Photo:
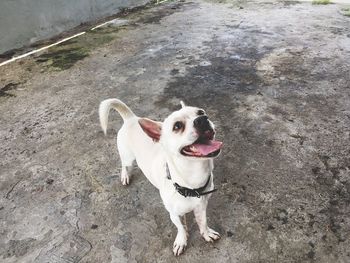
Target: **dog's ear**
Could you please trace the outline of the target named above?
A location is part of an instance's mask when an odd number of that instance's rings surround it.
[[[182,108],[186,107],[185,103],[181,100],[180,103],[182,107]]]
[[[140,118],[138,121],[141,127],[146,134],[154,140],[152,141],[158,142],[160,138],[161,134],[162,123],[160,122],[154,121],[150,119],[146,118]]]

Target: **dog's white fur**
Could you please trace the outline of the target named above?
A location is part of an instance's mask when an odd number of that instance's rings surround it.
[[[123,185],[129,184],[129,174],[135,160],[142,171],[151,183],[158,188],[164,204],[170,215],[170,218],[177,228],[178,232],[174,244],[173,249],[174,255],[180,255],[184,250],[187,244],[187,235],[186,226],[182,224],[181,217],[189,212],[194,211],[195,218],[199,226],[200,232],[206,241],[211,242],[220,238],[220,234],[208,227],[207,223],[206,210],[210,194],[199,197],[184,197],[177,192],[173,184],[175,182],[182,186],[193,189],[201,187],[207,182],[209,175],[211,178],[207,191],[214,189],[212,170],[213,170],[213,158],[199,158],[183,156],[180,151],[184,146],[192,144],[198,137],[196,130],[192,124],[197,115],[199,108],[187,106],[181,101],[182,108],[172,113],[165,119],[163,123],[137,117],[123,102],[117,99],[108,99],[101,102],[99,109],[100,123],[105,135],[107,131],[108,115],[111,108],[117,110],[123,118],[124,123],[118,133],[117,140],[117,144],[122,164],[121,179]],[[173,126],[175,122],[180,120],[185,122],[186,129],[181,134],[173,132]],[[155,130],[159,129],[160,138],[149,137],[144,130],[150,127]],[[167,162],[171,176],[171,180],[167,179],[166,166]],[[214,129],[214,125],[210,122],[211,125]]]

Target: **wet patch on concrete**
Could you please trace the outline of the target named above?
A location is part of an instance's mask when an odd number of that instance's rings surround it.
[[[139,17],[136,21],[137,23],[148,24],[153,24],[153,23],[157,24],[161,23],[161,20],[166,17],[175,13],[175,12],[184,11],[189,8],[193,8],[198,5],[192,2],[186,2],[182,1],[184,2],[176,2],[172,3],[170,7],[165,9],[164,8],[160,8],[157,12],[154,12],[154,10],[148,10],[149,12],[146,11],[140,14],[134,14]]]
[[[118,27],[113,27],[99,28],[95,30],[90,30],[83,35],[67,41],[49,49],[48,51],[36,57],[35,59],[37,63],[41,64],[47,68],[51,67],[55,70],[65,70],[70,68],[77,62],[89,56],[91,52],[97,48],[106,44],[110,42],[117,37],[119,31],[125,29],[125,26]]]
[[[185,76],[174,77],[172,81],[170,81],[164,92],[164,98],[160,98],[157,104],[161,106],[169,105],[167,101],[163,101],[169,98],[186,98],[186,101],[191,104],[203,104],[207,105],[213,103],[213,106],[224,98],[229,99],[227,96],[234,93],[254,93],[258,87],[260,80],[253,67],[251,67],[251,63],[244,62],[234,59],[218,57],[215,57],[209,60],[211,65],[205,66],[200,65],[192,67],[188,70]],[[171,71],[176,73],[176,70]]]
[[[26,238],[28,239],[18,240],[10,240],[5,249],[6,250],[1,253],[3,256],[3,258],[17,257],[21,257],[25,255],[31,248],[35,242],[36,240],[32,238]]]
[[[0,97],[14,97],[15,95],[8,92],[14,90],[15,90],[19,84],[20,83],[11,83],[13,82],[6,84],[5,86],[0,89]]]
[[[262,80],[257,73],[255,63],[264,56],[264,54],[269,52],[269,49],[257,51],[254,47],[239,48],[235,48],[233,43],[229,47],[214,39],[213,41],[204,43],[205,46],[209,46],[212,51],[203,55],[199,58],[190,58],[186,61],[187,69],[184,75],[178,75],[179,70],[175,68],[171,70],[172,79],[170,80],[156,104],[162,107],[168,107],[173,111],[177,105],[173,105],[167,100],[175,98],[183,99],[188,103],[192,105],[204,105],[201,107],[216,107],[219,105],[223,107],[232,103],[237,95],[242,94],[255,94],[262,83]],[[226,53],[223,57],[221,52],[227,48],[234,48],[234,50],[231,55]]]
[[[2,62],[6,60],[10,59],[20,50],[15,49],[17,50],[12,50],[5,52],[1,54],[0,55],[0,62]]]
[[[55,50],[50,50],[49,53],[44,54],[39,56],[36,60],[36,62],[41,63],[45,63],[51,67],[56,68],[54,69],[64,70],[68,69],[73,66],[76,62],[83,59],[88,56],[88,53],[86,49],[82,48],[71,48],[67,49]],[[64,45],[67,46],[68,44]]]
[[[298,1],[288,0],[268,1],[262,1],[257,4],[257,2],[253,0],[204,0],[211,3],[224,4],[228,5],[232,8],[242,10],[246,8],[252,9],[257,8],[265,8],[270,6],[274,6],[282,8],[287,7],[293,6],[302,2]]]

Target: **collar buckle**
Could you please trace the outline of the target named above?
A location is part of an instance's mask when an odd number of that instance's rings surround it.
[[[200,194],[197,190],[194,189],[194,193],[195,193],[197,198],[200,198],[201,195]]]

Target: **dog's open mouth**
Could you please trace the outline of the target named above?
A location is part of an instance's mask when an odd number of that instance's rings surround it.
[[[197,157],[216,157],[220,152],[220,150],[222,146],[222,142],[211,139],[204,138],[200,138],[196,140],[193,144],[183,147],[181,151],[181,154],[186,156]]]

